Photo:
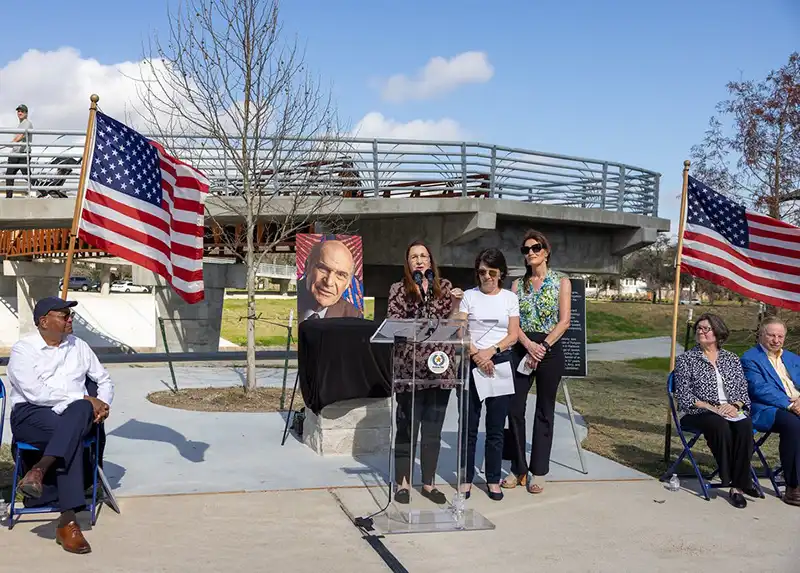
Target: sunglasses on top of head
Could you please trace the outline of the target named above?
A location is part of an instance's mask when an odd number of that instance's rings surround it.
[[[535,254],[540,253],[544,248],[542,244],[537,243],[533,245],[527,246],[521,246],[520,251],[523,255],[527,255],[531,251]]]

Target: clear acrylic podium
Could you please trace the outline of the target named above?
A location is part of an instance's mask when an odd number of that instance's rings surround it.
[[[469,503],[460,492],[465,476],[464,460],[466,451],[469,389],[469,353],[470,329],[489,330],[497,321],[482,321],[428,318],[386,319],[371,338],[372,343],[393,344],[389,469],[389,479],[385,509],[374,516],[373,523],[384,534],[460,531],[494,529],[495,525],[473,509],[468,508]],[[422,493],[423,485],[432,484],[444,497],[439,504]],[[409,503],[398,502],[396,492],[401,486],[410,492]],[[473,485],[472,495],[481,494]]]

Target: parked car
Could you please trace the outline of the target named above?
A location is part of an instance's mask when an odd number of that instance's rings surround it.
[[[131,281],[114,281],[110,286],[110,291],[115,292],[132,293],[130,292],[139,293],[145,293],[150,292],[150,288],[145,286],[135,284]]]
[[[84,292],[93,291],[100,291],[100,284],[99,282],[87,277],[78,276],[74,276],[69,278],[68,290],[79,290]],[[63,278],[59,282],[59,289],[61,289],[63,285]]]

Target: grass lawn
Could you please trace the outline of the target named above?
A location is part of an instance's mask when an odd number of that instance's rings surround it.
[[[290,311],[297,312],[296,299],[291,297],[286,299],[257,299],[256,304],[256,345],[261,347],[280,346],[285,346],[288,321]],[[224,301],[221,331],[221,336],[235,344],[242,346],[246,345],[246,321],[247,311],[245,299],[233,299],[229,298]],[[372,319],[374,311],[374,300],[365,300],[365,315],[366,319]],[[297,322],[295,317],[292,335],[295,342],[297,335]]]
[[[670,336],[672,327],[672,304],[654,304],[646,302],[612,302],[587,300],[587,325],[589,342],[603,342],[636,338]],[[679,340],[683,340],[689,307],[692,309],[694,318],[705,312],[711,312],[721,315],[731,331],[751,330],[757,327],[758,309],[756,305],[729,305],[710,306],[679,306],[678,326]]]
[[[663,462],[664,432],[668,409],[665,390],[668,359],[643,359],[624,362],[592,362],[589,368],[590,376],[583,379],[569,379],[568,384],[574,408],[585,417],[589,428],[588,437],[583,443],[584,448],[655,477],[659,477],[667,468]],[[704,471],[709,472],[716,467],[714,461],[702,438],[692,449]],[[771,438],[764,446],[763,450],[772,466],[777,462],[777,439]],[[672,461],[680,454],[680,442],[673,429],[672,448]],[[692,469],[688,462],[684,462],[681,473],[691,473]],[[760,464],[755,456],[754,468],[761,474]],[[559,391],[559,402],[564,402],[563,391]]]
[[[0,498],[8,502],[10,501],[11,486],[13,475],[13,461],[11,456],[10,447],[7,443],[0,445]]]

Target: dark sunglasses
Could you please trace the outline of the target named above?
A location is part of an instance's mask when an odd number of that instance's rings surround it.
[[[543,250],[543,245],[538,243],[530,246],[521,246],[520,251],[523,255],[527,255],[531,250],[535,254],[537,254]]]
[[[51,315],[57,315],[61,317],[62,319],[67,320],[75,316],[73,311],[65,310],[67,311],[53,311],[52,310]]]
[[[499,275],[499,271],[494,269],[480,269],[479,268],[478,273],[480,276],[484,276],[488,275],[492,278],[497,278]]]

